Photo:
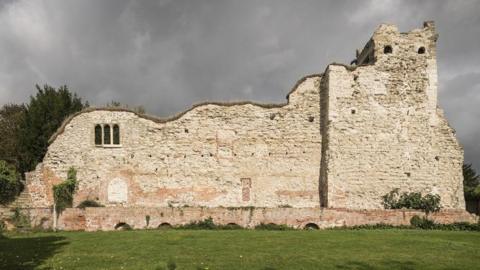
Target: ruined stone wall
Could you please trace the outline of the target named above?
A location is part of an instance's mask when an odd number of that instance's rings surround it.
[[[28,176],[28,188],[33,192],[35,207],[52,205],[51,186],[64,180],[69,167],[76,167],[79,186],[74,199],[74,205],[86,199],[92,199],[108,206],[118,205],[159,207],[176,206],[248,206],[275,207],[279,206],[312,207],[319,205],[319,171],[321,144],[319,123],[320,119],[319,76],[312,76],[304,79],[289,96],[289,103],[281,105],[258,105],[246,103],[220,105],[208,104],[196,107],[176,119],[169,121],[147,119],[131,112],[108,110],[93,110],[75,115],[63,128],[49,147],[42,164]],[[120,128],[120,146],[99,147],[94,144],[94,124],[118,124]]]
[[[308,76],[301,80],[290,94],[288,103],[273,105],[244,102],[227,104],[213,103],[203,104],[170,119],[159,119],[140,115],[123,110],[98,109],[85,111],[68,120],[55,136],[42,163],[32,172],[27,175],[27,189],[31,195],[33,207],[47,207],[52,205],[52,185],[64,180],[69,167],[78,169],[79,188],[75,195],[75,205],[86,199],[96,200],[108,206],[153,207],[181,206],[208,207],[321,207],[355,209],[383,209],[381,196],[397,188],[403,191],[439,194],[444,209],[464,209],[462,174],[463,151],[437,104],[436,32],[433,23],[426,23],[424,28],[401,34],[393,25],[381,25],[375,32],[357,61],[361,65],[354,67],[336,64],[329,65],[324,75]],[[120,128],[120,146],[99,147],[94,144],[94,128],[96,124],[118,124]]]
[[[437,76],[435,43],[437,38],[433,24],[426,24],[424,28],[401,34],[393,25],[383,25],[378,28],[372,39],[374,50],[375,62],[371,65],[360,66],[353,69],[338,65],[330,65],[325,75],[326,89],[321,91],[328,91],[328,126],[322,135],[328,144],[324,154],[328,175],[321,178],[327,182],[328,206],[355,209],[370,209],[383,207],[381,197],[395,188],[405,191],[440,194],[443,208],[464,209],[462,175],[463,151],[455,138],[454,133],[437,107]],[[385,53],[385,46],[391,46],[391,53]],[[421,46],[426,50],[419,54]]]

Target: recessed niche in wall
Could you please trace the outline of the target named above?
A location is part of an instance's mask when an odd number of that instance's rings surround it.
[[[390,45],[386,45],[384,48],[384,53],[387,54],[391,54],[393,51],[392,47]]]

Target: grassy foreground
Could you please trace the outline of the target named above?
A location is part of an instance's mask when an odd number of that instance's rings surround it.
[[[8,234],[0,240],[0,269],[168,269],[167,264],[178,269],[366,269],[480,269],[480,233],[474,232],[403,230],[337,230],[315,231],[258,231],[246,230],[216,231],[172,230],[97,232],[93,233],[79,232]]]

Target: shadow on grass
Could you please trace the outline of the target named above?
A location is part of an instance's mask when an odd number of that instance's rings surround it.
[[[8,238],[10,237],[0,235],[0,269],[16,269],[29,270],[38,269],[37,267],[41,265],[44,261],[51,257],[56,253],[58,249],[67,244],[65,237],[56,236],[28,237],[24,238],[22,237]],[[43,269],[51,269],[49,268],[40,268]]]
[[[370,264],[366,262],[348,261],[344,263],[336,265],[336,269],[354,270],[369,270],[390,269],[407,270],[411,270],[418,269],[415,263],[411,261],[402,261],[388,260],[383,261]]]

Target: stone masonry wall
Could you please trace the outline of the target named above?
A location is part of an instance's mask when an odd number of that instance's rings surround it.
[[[328,177],[324,181],[328,182],[328,206],[355,209],[382,208],[381,196],[396,188],[404,191],[440,194],[443,208],[465,209],[463,194],[462,173],[463,151],[437,105],[437,76],[435,43],[437,38],[433,24],[429,23],[424,28],[401,34],[393,25],[383,25],[378,28],[372,39],[374,46],[375,63],[351,69],[340,65],[330,65],[324,75],[328,89],[328,126],[323,136],[328,142],[328,148],[324,154],[327,164]],[[385,46],[391,46],[392,53],[384,53]],[[423,54],[417,53],[420,47],[426,48]]]
[[[76,167],[79,186],[74,199],[75,205],[86,199],[92,199],[109,206],[121,205],[128,206],[203,206],[212,207],[245,206],[276,207],[280,206],[313,207],[319,205],[319,189],[318,185],[321,144],[320,129],[319,76],[312,76],[304,79],[290,95],[288,104],[272,105],[238,104],[208,104],[196,107],[177,119],[169,121],[153,121],[130,112],[110,110],[93,110],[79,114],[72,118],[49,147],[43,162],[28,178],[28,187],[33,193],[33,200],[37,207],[52,205],[51,186],[64,180],[69,167]],[[98,147],[94,142],[94,124],[119,124],[120,130],[121,146]]]

